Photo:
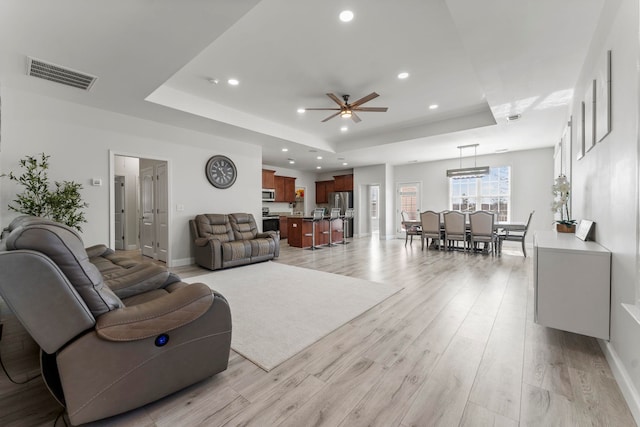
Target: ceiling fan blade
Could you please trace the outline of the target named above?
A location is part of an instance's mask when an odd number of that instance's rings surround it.
[[[366,112],[386,112],[388,109],[388,107],[356,107],[358,108],[354,108],[354,110]]]
[[[342,107],[345,107],[345,103],[332,93],[327,93],[326,95],[339,105]]]
[[[352,110],[351,115],[351,119],[356,123],[357,123],[361,121],[360,117],[356,115],[355,111]]]
[[[340,113],[340,111],[339,111],[335,113],[321,121],[321,122],[325,122],[333,118],[334,117],[338,116]]]
[[[319,110],[336,111],[340,111],[343,109],[339,108],[305,108],[305,111],[315,110]]]
[[[372,93],[350,104],[352,106],[350,107],[355,107],[365,103],[379,96],[380,95],[375,92],[372,92]]]

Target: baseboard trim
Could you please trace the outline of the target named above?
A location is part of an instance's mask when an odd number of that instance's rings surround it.
[[[127,245],[127,250],[135,250],[139,249],[138,246],[139,245],[134,244],[132,245]]]
[[[623,364],[610,342],[604,340],[598,339],[599,344],[611,368],[613,374],[620,388],[624,398],[629,407],[634,419],[639,426],[640,424],[640,397]]]
[[[176,267],[187,266],[191,265],[195,263],[195,258],[185,258],[181,259],[176,259],[172,260],[171,265],[171,267]]]

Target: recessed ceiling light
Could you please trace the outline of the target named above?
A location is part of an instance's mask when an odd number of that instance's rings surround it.
[[[322,167],[320,166],[316,166],[316,169],[322,169]]]
[[[322,156],[318,156],[316,157],[318,160],[322,160],[324,158]]]
[[[348,10],[343,10],[339,15],[339,19],[343,22],[349,22],[353,19],[354,15],[352,11]]]
[[[284,152],[287,152],[288,150],[288,148],[282,148],[283,153]]]
[[[295,164],[295,161],[292,159],[288,159],[289,164]]]
[[[513,121],[517,120],[521,118],[521,114],[515,114],[507,117],[507,121]]]
[[[348,131],[348,127],[347,126],[343,126],[339,129],[343,132],[344,132]]]
[[[232,78],[228,80],[228,84],[234,86],[238,85],[239,84],[239,80],[235,79],[236,78]]]
[[[347,162],[343,162],[342,164],[343,166],[347,166],[349,164]]]
[[[403,72],[399,73],[397,77],[400,79],[405,79],[409,77],[409,73],[407,72]]]
[[[299,108],[298,107],[297,112],[301,114],[304,113],[305,113],[306,109],[305,111],[305,108]]]
[[[439,108],[439,105],[437,104],[430,104],[428,108],[432,110]]]

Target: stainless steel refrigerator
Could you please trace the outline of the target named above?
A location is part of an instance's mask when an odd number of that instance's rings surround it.
[[[341,215],[345,214],[347,208],[353,208],[353,192],[333,192],[329,193],[328,198],[329,204],[329,208],[340,208]],[[347,233],[345,237],[353,237],[353,218],[350,218]]]

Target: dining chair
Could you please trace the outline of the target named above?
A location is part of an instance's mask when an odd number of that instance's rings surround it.
[[[402,224],[405,228],[406,233],[405,236],[405,247],[407,244],[409,237],[411,237],[410,244],[412,245],[413,236],[421,236],[422,233],[420,225],[416,222],[411,221],[407,218],[407,214],[405,211],[401,211]]]
[[[464,250],[467,248],[467,236],[465,220],[465,216],[463,213],[456,211],[450,211],[443,214],[444,222],[444,243],[446,248],[450,248],[449,243],[456,241],[462,241]]]
[[[429,210],[427,211],[421,212],[420,219],[421,217],[421,224],[422,232],[421,236],[422,250],[424,250],[425,242],[426,239],[427,247],[429,246],[429,239],[431,239],[433,244],[435,239],[437,239],[438,245],[438,249],[442,248],[441,242],[442,236],[440,224],[440,214],[433,211]]]
[[[477,211],[469,214],[470,232],[470,247],[473,249],[477,249],[476,247],[478,243],[490,244],[491,254],[497,255],[498,251],[498,246],[497,235],[494,230],[495,215],[493,213],[485,211]]]
[[[506,230],[498,236],[500,240],[499,244],[501,247],[502,241],[517,241],[521,242],[523,254],[526,259],[527,254],[526,253],[525,240],[532,217],[535,212],[535,210],[530,213],[527,222],[523,230],[516,230],[514,231]]]

